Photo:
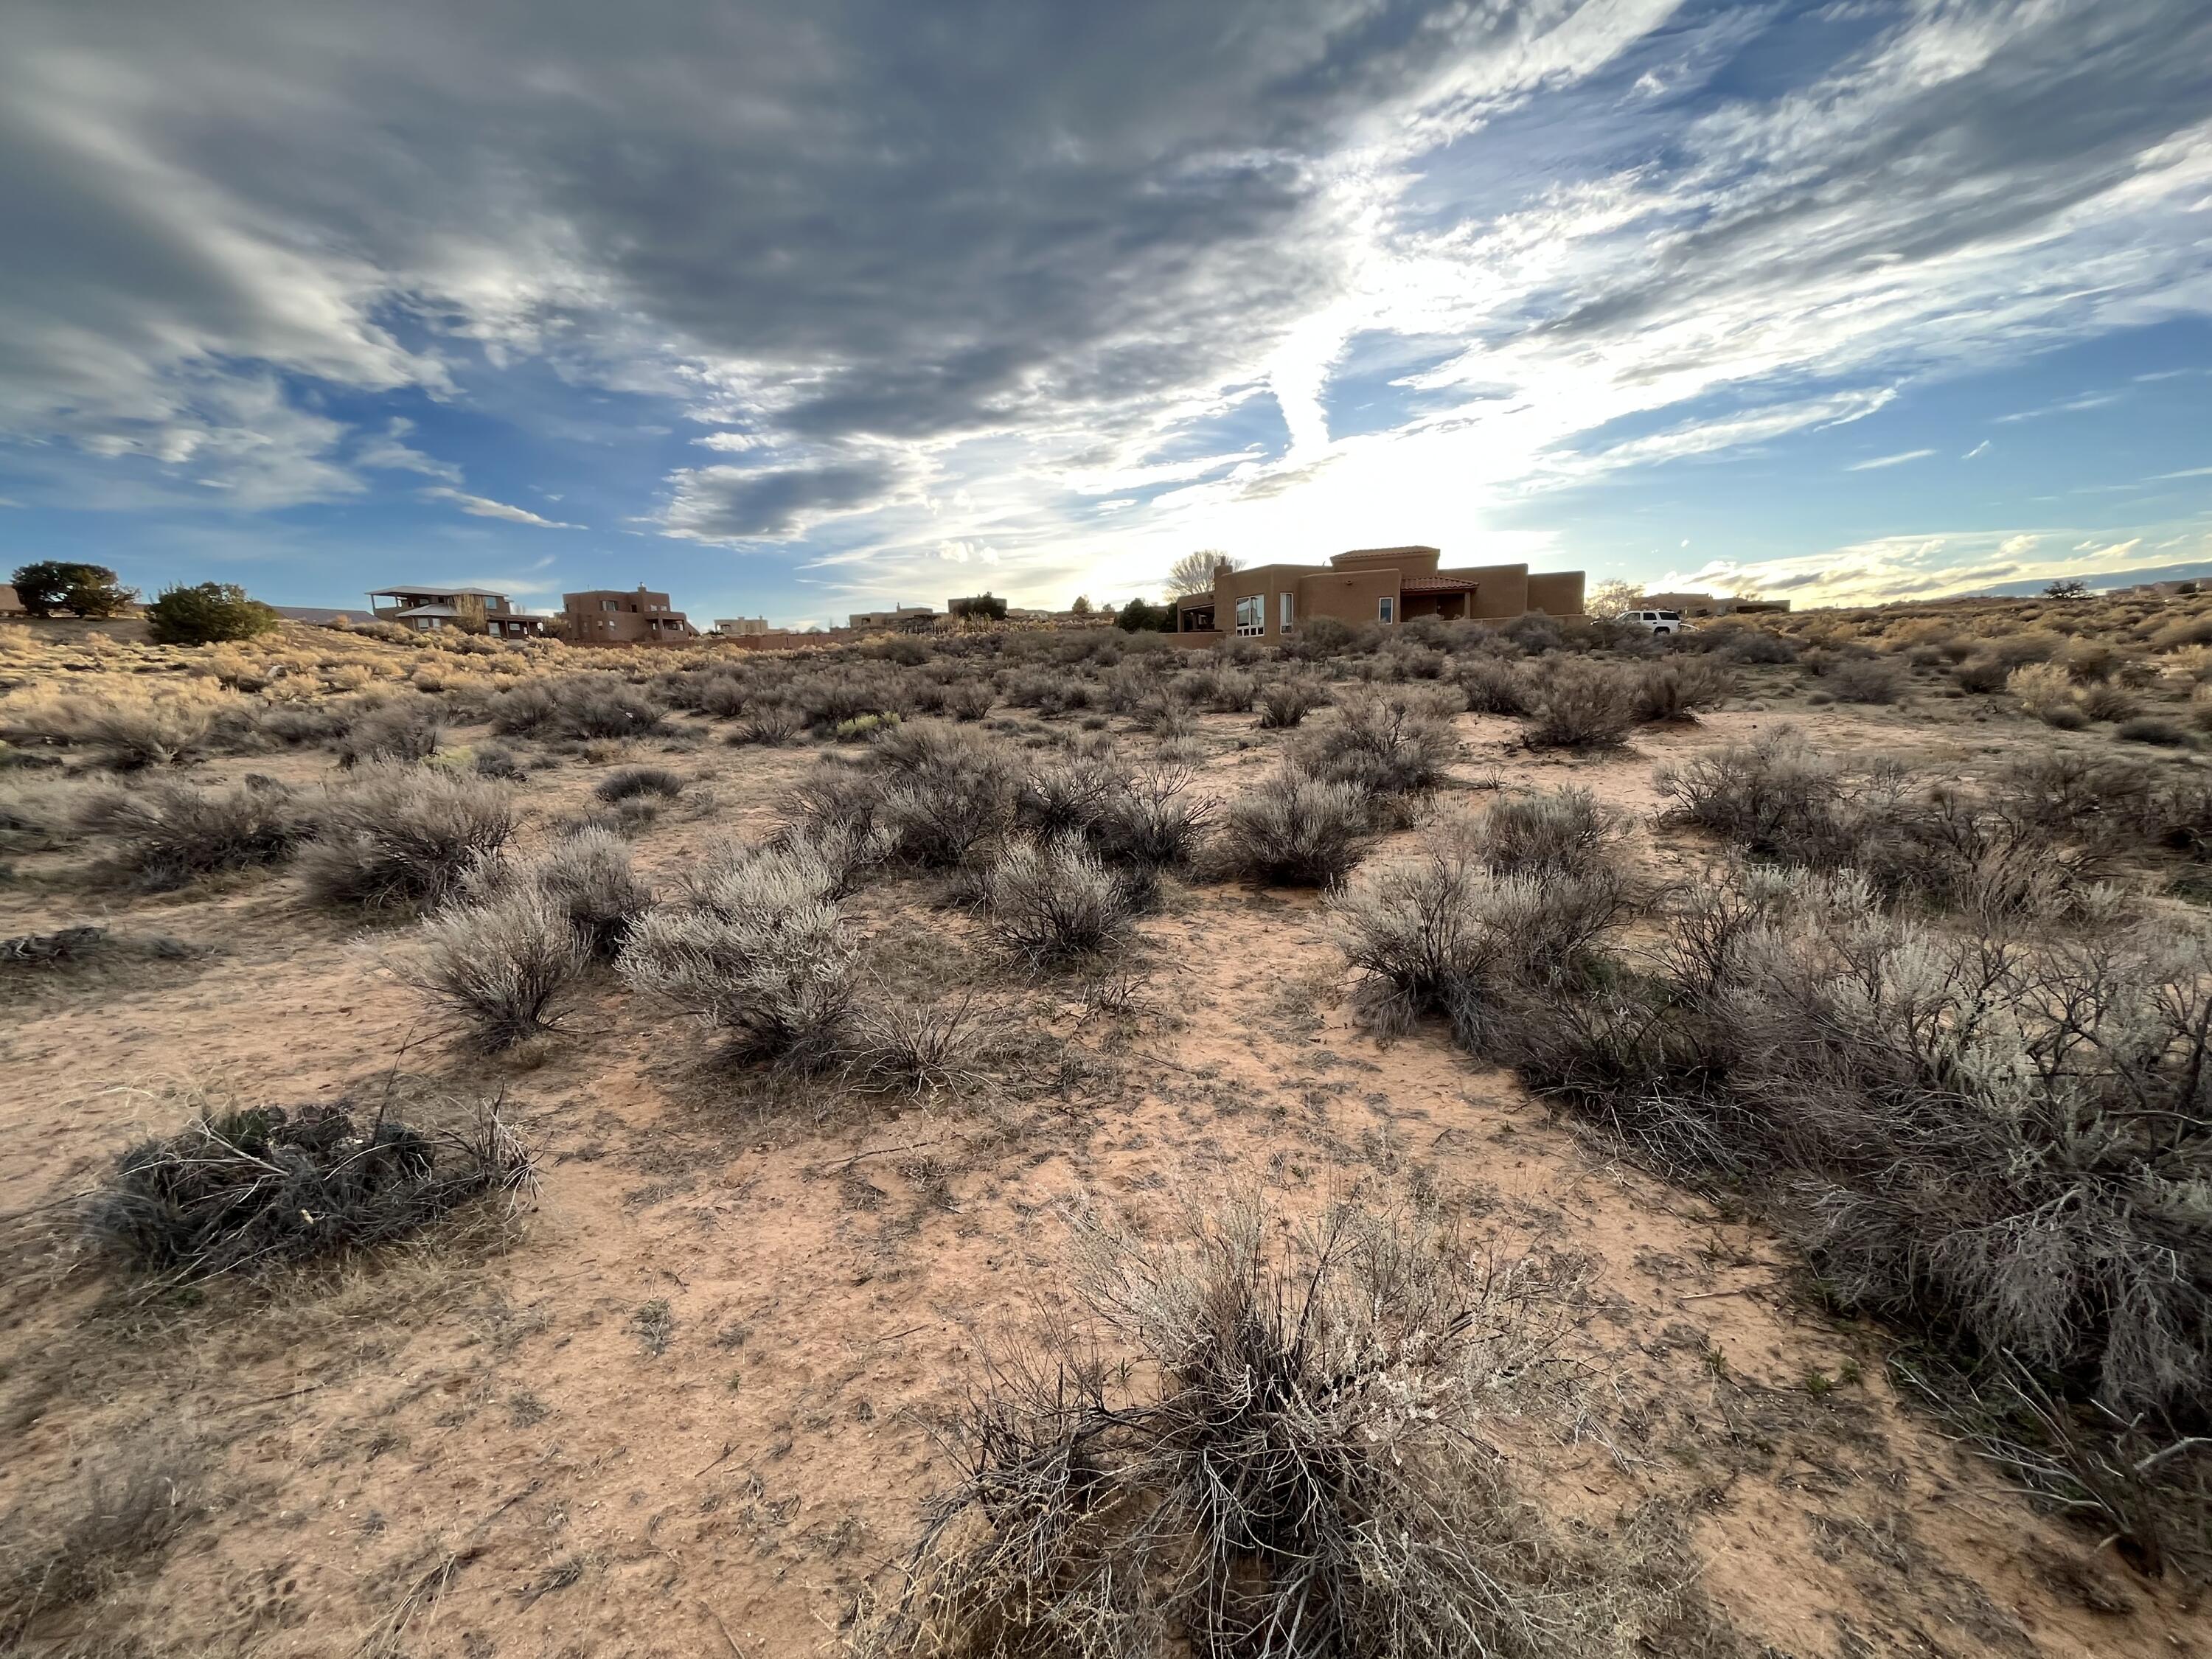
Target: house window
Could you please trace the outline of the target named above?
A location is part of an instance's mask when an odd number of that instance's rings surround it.
[[[1285,635],[1291,631],[1294,614],[1294,594],[1291,592],[1283,592],[1279,594],[1279,631]]]
[[[612,612],[618,611],[618,605],[617,601],[610,600],[601,600],[600,605],[602,611]]]
[[[1395,624],[1395,620],[1396,599],[1395,596],[1383,596],[1378,599],[1378,623],[1384,625]]]
[[[1264,595],[1249,595],[1236,600],[1235,632],[1238,636],[1255,636],[1263,635],[1265,630]]]

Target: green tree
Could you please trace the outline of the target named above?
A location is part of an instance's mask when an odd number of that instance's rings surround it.
[[[1093,607],[1087,596],[1079,594],[1071,606],[1071,613],[1076,617],[1088,617],[1092,614]]]
[[[281,622],[274,609],[249,597],[240,586],[208,582],[192,586],[178,585],[165,589],[144,612],[154,641],[158,643],[191,646],[256,637],[276,630]]]
[[[1134,598],[1127,603],[1116,616],[1116,626],[1123,631],[1173,631],[1176,624],[1175,610],[1170,606],[1152,605],[1141,598]]]
[[[1007,610],[1007,602],[986,592],[982,595],[951,599],[948,605],[948,613],[955,617],[1004,621]]]
[[[80,617],[105,617],[119,614],[136,599],[136,590],[121,586],[113,570],[92,563],[43,560],[15,568],[11,579],[20,602],[30,615],[45,617],[63,608]]]
[[[2043,591],[2043,597],[2054,599],[2073,599],[2088,597],[2089,590],[2086,582],[2079,579],[2069,578],[2053,580]]]

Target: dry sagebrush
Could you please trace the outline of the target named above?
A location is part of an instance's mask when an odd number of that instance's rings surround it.
[[[481,1197],[515,1199],[535,1189],[535,1170],[529,1155],[509,1126],[490,1109],[478,1109],[441,1127],[411,1123],[393,1114],[310,1106],[294,1112],[273,1107],[200,1115],[176,1134],[130,1149],[85,1204],[82,1225],[89,1242],[110,1260],[168,1283],[191,1282],[229,1273],[256,1273],[368,1248],[411,1235]]]
[[[138,887],[155,891],[174,890],[197,878],[227,872],[283,864],[293,857],[312,833],[312,822],[292,790],[264,778],[252,775],[236,783],[208,787],[163,780],[98,788],[77,803],[76,827],[109,844],[111,863]]]
[[[485,861],[500,856],[514,831],[514,809],[507,787],[492,780],[380,763],[362,767],[347,786],[332,791],[322,811],[318,836],[303,864],[309,893],[321,903],[370,909],[433,908],[453,895]]]
[[[1637,1584],[1622,1560],[1549,1528],[1516,1490],[1490,1428],[1558,1384],[1573,1290],[1532,1263],[1478,1264],[1455,1239],[1401,1216],[1344,1206],[1285,1237],[1253,1202],[1191,1219],[1183,1237],[1153,1244],[1091,1216],[1077,1219],[1076,1307],[1109,1346],[1094,1353],[1072,1341],[1000,1364],[963,1426],[963,1479],[934,1504],[897,1580],[861,1621],[851,1646],[871,1659],[1000,1656],[1347,1655],[1387,1659],[1628,1654],[1662,1628],[1672,1607]]]
[[[769,1061],[796,1069],[818,1069],[838,1058],[855,993],[855,945],[836,897],[844,873],[805,846],[758,848],[731,843],[709,858],[676,900],[648,912],[634,926],[617,962],[631,988],[672,1002],[727,1036],[732,1058]]]

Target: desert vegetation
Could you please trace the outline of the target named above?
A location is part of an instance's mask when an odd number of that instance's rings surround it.
[[[805,652],[608,647],[289,624],[162,644],[96,619],[0,629],[0,978],[29,1077],[9,1160],[13,1350],[0,1389],[25,1450],[1,1494],[0,1639],[47,1651],[260,1651],[286,1639],[396,1652],[641,1617],[640,1570],[684,1587],[660,1616],[710,1647],[884,1654],[1816,1652],[1836,1630],[1880,1652],[1941,1623],[1960,1652],[2166,1651],[2212,1566],[2212,1112],[2203,1083],[2212,994],[2212,601],[2180,599],[1920,605],[1724,620],[1668,640],[1580,617],[1341,627],[1192,651],[1153,631],[994,621]],[[137,1444],[191,1400],[191,1443],[149,1449],[149,1486],[83,1449]],[[515,1480],[462,1485],[474,1444]],[[238,1575],[302,1561],[289,1592]]]

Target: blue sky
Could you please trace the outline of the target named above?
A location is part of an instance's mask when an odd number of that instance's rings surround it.
[[[566,588],[648,582],[700,618],[756,613],[798,625],[984,588],[1036,605],[1149,592],[1180,552],[1217,546],[1254,562],[1401,541],[1660,585],[1757,586],[1808,602],[1929,595],[2054,574],[2212,561],[2212,9],[2195,0],[1840,0],[1801,4],[1681,0],[1231,0],[1079,9],[996,0],[824,0],[817,5],[172,0],[156,7],[18,0],[0,92],[0,560],[94,558],[141,586],[225,579],[277,603],[346,605],[386,581],[465,580],[544,604]]]

